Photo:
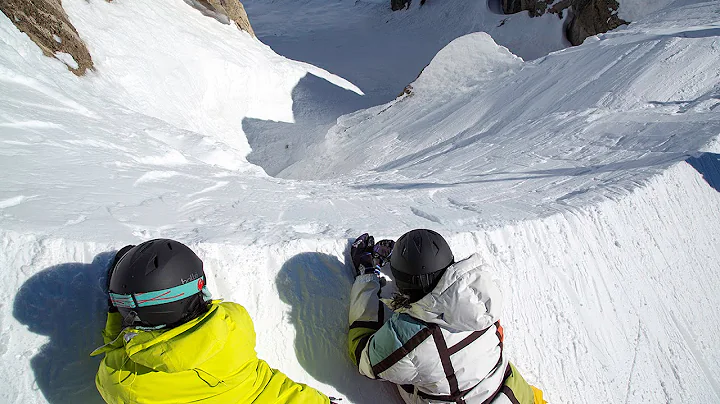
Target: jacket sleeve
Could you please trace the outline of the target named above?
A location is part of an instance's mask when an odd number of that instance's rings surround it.
[[[245,379],[245,384],[237,388],[248,391],[256,389],[256,395],[252,401],[254,403],[293,403],[316,404],[330,404],[329,398],[318,390],[301,383],[297,383],[278,370],[272,368],[264,361],[257,358],[255,350],[256,336],[252,319],[244,307],[236,303],[224,302],[220,304],[231,314],[236,326],[234,332],[239,333],[239,338],[232,343],[240,347],[239,352],[235,352],[235,357],[244,358],[239,362],[254,362],[254,366],[247,366],[253,369],[254,376]],[[251,402],[243,400],[240,402]]]
[[[421,344],[431,336],[432,330],[424,324],[405,315],[397,313],[379,329],[370,336],[366,345],[357,355],[358,361],[358,368],[361,374],[374,379],[382,379],[399,385],[416,384],[419,373],[417,366],[413,359],[416,354],[413,350]]]
[[[381,288],[379,278],[375,273],[361,275],[356,278],[351,290],[350,301],[348,344],[349,355],[354,363],[358,366],[361,373],[371,378],[375,378],[371,371],[364,366],[360,366],[361,353],[366,347],[373,334],[382,327],[384,320],[384,310],[379,295]]]
[[[103,329],[102,333],[104,344],[108,344],[115,340],[118,336],[122,330],[122,317],[120,313],[116,312],[109,312],[108,315],[105,328]]]

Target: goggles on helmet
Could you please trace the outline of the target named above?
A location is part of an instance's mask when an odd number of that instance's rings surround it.
[[[131,294],[127,295],[123,294],[109,293],[113,305],[119,308],[134,308],[151,306],[174,302],[184,299],[201,292],[205,285],[205,277],[203,276],[198,279],[172,288],[155,291]]]

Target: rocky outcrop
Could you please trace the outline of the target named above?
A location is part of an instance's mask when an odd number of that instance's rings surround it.
[[[394,12],[395,11],[401,10],[407,8],[409,9],[412,2],[412,0],[391,0],[391,8]],[[420,0],[420,6],[422,7],[426,2],[426,0]]]
[[[410,6],[411,0],[391,0],[391,8],[393,11],[397,11],[405,8]]]
[[[566,10],[569,14],[566,35],[572,45],[582,44],[585,39],[591,36],[606,32],[628,23],[617,16],[619,5],[618,0],[502,0],[503,13],[512,14],[527,10],[531,17],[536,17],[548,13],[556,14],[561,18]]]
[[[53,57],[63,62],[75,75],[82,76],[89,69],[93,70],[94,66],[89,50],[70,21],[62,6],[61,0],[0,0],[0,9],[15,25],[22,32],[38,45],[44,54],[49,57]],[[238,28],[255,36],[244,7],[239,0],[197,0],[195,1],[210,11],[226,17],[235,24]]]
[[[228,17],[241,30],[249,33],[254,37],[255,35],[244,7],[239,0],[197,0],[197,2],[201,4],[206,8],[220,14]]]
[[[79,76],[84,75],[88,69],[93,69],[93,63],[90,53],[75,28],[70,22],[63,8],[60,0],[0,0],[0,9],[15,25],[20,31],[24,33],[39,46],[46,56],[53,57],[65,63],[70,71]]]
[[[570,12],[570,21],[567,27],[566,34],[569,41],[574,45],[579,45],[583,43],[585,39],[591,36],[607,32],[620,26],[629,23],[618,17],[617,12],[619,4],[616,0],[577,0],[573,5]]]
[[[532,17],[539,16],[545,13],[548,6],[547,2],[543,0],[502,0],[503,13],[508,14],[513,14],[518,13],[524,11],[528,11]]]

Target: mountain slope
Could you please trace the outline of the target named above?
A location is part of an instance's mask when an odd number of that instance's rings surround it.
[[[187,243],[205,260],[209,286],[215,295],[245,305],[258,328],[258,354],[294,378],[350,403],[397,402],[392,386],[358,376],[345,353],[347,296],[352,280],[346,256],[349,240],[368,229],[378,237],[395,237],[414,227],[430,227],[446,234],[457,257],[479,251],[507,299],[503,319],[509,356],[526,378],[545,390],[550,403],[655,402],[716,403],[720,399],[720,5],[716,1],[669,8],[606,36],[527,62],[513,55],[513,46],[459,23],[449,25],[446,43],[429,41],[416,60],[442,49],[413,84],[412,94],[393,101],[379,74],[359,65],[355,78],[333,66],[351,71],[352,63],[310,53],[308,59],[319,67],[283,58],[251,37],[202,14],[181,0],[161,5],[149,0],[109,3],[65,0],[69,18],[86,41],[98,71],[82,80],[67,72],[64,64],[42,56],[40,50],[0,15],[0,266],[7,276],[0,291],[0,401],[10,403],[100,402],[92,381],[97,362],[86,355],[101,342],[104,274],[113,250],[151,237],[172,237]],[[267,40],[272,32],[253,12],[308,7],[299,22],[320,10],[320,1],[245,2],[260,39]],[[448,11],[462,2],[429,2],[406,13],[390,15],[401,45],[401,29],[434,20],[428,10]],[[283,140],[305,144],[304,152],[288,157],[266,146],[264,158],[275,161],[280,179],[252,164],[249,145],[274,144],[284,150]],[[330,9],[307,26],[308,36],[278,32],[281,43],[312,41],[312,31],[324,22],[359,27],[335,18],[353,13]],[[335,118],[339,112],[357,107],[359,92],[388,103]],[[359,22],[382,14],[381,3],[356,2]],[[283,122],[281,129],[248,131],[247,120]],[[556,21],[534,21],[538,29],[556,29]],[[318,55],[336,64],[324,65],[312,59]],[[333,7],[348,7],[355,2],[340,0]],[[487,13],[487,6],[461,10]],[[265,16],[267,22],[282,20],[282,15]]]

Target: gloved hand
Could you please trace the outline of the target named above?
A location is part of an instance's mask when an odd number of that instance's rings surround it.
[[[374,237],[366,233],[356,239],[351,246],[351,256],[355,270],[355,276],[376,272],[379,272],[379,268],[385,265],[392,251],[394,244],[394,240],[382,240],[377,243],[374,242]]]
[[[380,262],[377,263],[381,267],[387,263],[390,256],[394,247],[395,242],[393,240],[385,239],[376,243],[373,249],[373,257]]]
[[[105,292],[109,294],[109,289],[112,275],[114,271],[117,264],[124,255],[131,249],[136,245],[127,245],[119,250],[116,254],[110,266],[109,266],[106,278],[106,285]],[[117,312],[117,308],[113,305],[111,300],[108,295],[108,312]]]
[[[351,257],[355,271],[355,277],[360,276],[358,275],[373,273],[375,270],[375,266],[373,263],[373,256],[374,238],[367,233],[364,233],[355,240],[351,246],[351,252],[350,250]]]

